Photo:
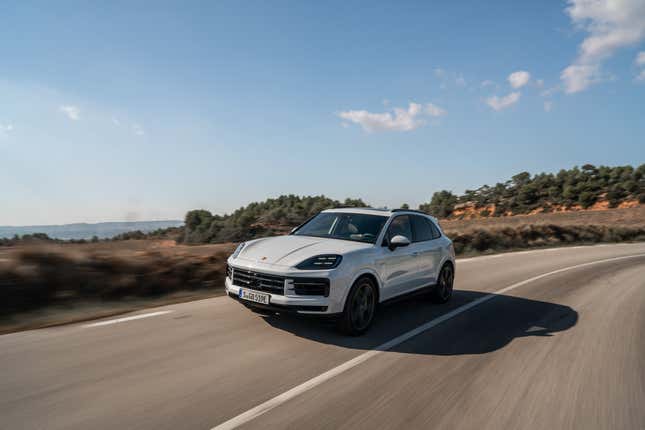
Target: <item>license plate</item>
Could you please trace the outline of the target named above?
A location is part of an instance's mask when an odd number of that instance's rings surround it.
[[[240,288],[239,291],[239,298],[245,300],[251,301],[262,304],[268,305],[269,303],[270,295],[268,294],[247,290]]]

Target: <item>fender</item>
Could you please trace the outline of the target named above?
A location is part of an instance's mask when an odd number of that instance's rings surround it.
[[[353,285],[356,281],[360,277],[367,274],[372,275],[376,279],[379,297],[379,303],[381,300],[381,291],[382,281],[378,273],[373,269],[369,267],[365,267],[360,269],[353,277],[351,280],[350,285]],[[343,297],[343,304],[344,304],[351,288],[347,288],[347,289]]]
[[[456,265],[456,261],[449,256],[443,256],[442,260],[440,261],[439,268],[442,268],[445,263],[450,261],[453,267],[453,276],[456,275],[457,268]],[[439,274],[437,272],[437,278]]]

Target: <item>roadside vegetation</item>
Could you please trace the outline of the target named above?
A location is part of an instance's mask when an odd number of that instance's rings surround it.
[[[645,241],[645,227],[629,227],[594,225],[570,225],[566,226],[554,225],[534,225],[530,224],[516,227],[484,229],[477,229],[462,233],[448,230],[447,235],[452,239],[457,255],[467,255],[533,248],[580,244],[610,243],[634,241]]]
[[[118,303],[137,302],[139,307],[157,303],[160,298],[174,298],[181,301],[221,294],[225,271],[225,261],[235,245],[230,244],[201,247],[176,247],[163,241],[133,241],[123,242],[75,244],[30,244],[7,249],[0,254],[0,333],[4,331],[3,326],[15,324],[15,316],[26,315],[46,308],[64,314],[75,307],[93,307],[92,312],[102,312]]]

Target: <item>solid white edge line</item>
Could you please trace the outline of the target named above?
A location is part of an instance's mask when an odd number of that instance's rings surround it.
[[[579,264],[559,269],[549,272],[518,282],[486,295],[480,298],[465,304],[449,312],[403,334],[329,370],[275,397],[212,428],[211,430],[223,430],[234,429],[277,407],[303,393],[352,368],[383,352],[388,350],[458,315],[499,295],[543,278],[564,272],[592,265],[625,259],[645,257],[645,253],[626,256],[616,257]]]
[[[549,252],[577,249],[583,249],[603,247],[617,245],[623,245],[626,243],[602,243],[602,244],[567,246],[558,246],[554,247],[533,249],[517,251],[501,252],[493,254],[479,255],[480,256],[458,258],[455,260],[459,263],[465,263],[473,261],[480,261],[509,256]]]
[[[130,321],[135,320],[157,316],[167,314],[173,312],[173,310],[166,310],[164,311],[160,311],[149,313],[136,315],[128,317],[125,317],[97,322],[83,325],[86,328],[103,326],[108,325]]]

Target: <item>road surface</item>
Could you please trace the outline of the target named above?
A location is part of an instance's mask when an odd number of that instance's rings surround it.
[[[362,338],[345,338],[316,321],[259,316],[226,297],[174,305],[101,321],[0,336],[0,429],[200,429],[225,428],[362,429],[396,428],[495,429],[508,428],[563,429],[568,428],[645,429],[645,244],[624,244],[532,251],[458,260],[454,299],[449,305],[433,305],[421,296],[382,308],[373,329]]]

